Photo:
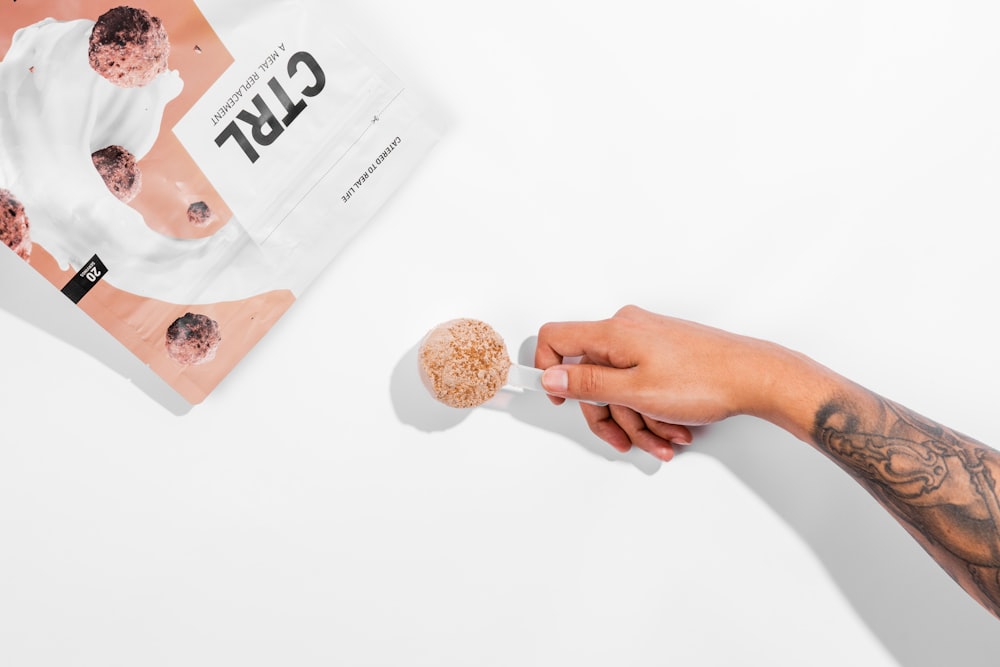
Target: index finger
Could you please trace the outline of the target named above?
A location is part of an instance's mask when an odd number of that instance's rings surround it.
[[[543,369],[564,363],[564,358],[585,357],[592,363],[609,365],[609,352],[611,339],[606,321],[594,322],[552,322],[540,326],[535,354],[535,367]]]

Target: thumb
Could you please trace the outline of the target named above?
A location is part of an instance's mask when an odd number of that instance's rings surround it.
[[[564,364],[547,368],[542,375],[542,386],[549,393],[555,396],[580,400],[623,405],[628,403],[628,380],[626,370],[590,364]]]

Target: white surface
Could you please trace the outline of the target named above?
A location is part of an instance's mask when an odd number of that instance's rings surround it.
[[[0,255],[0,330],[8,350],[0,390],[0,663],[7,665],[887,665],[996,664],[1000,631],[851,480],[806,446],[765,424],[741,418],[704,430],[691,450],[664,467],[641,455],[617,457],[589,435],[573,407],[554,408],[530,391],[506,405],[456,413],[427,402],[413,366],[413,345],[436,323],[461,315],[489,320],[515,348],[547,320],[605,317],[629,302],[794,346],[887,396],[987,442],[998,443],[994,298],[1000,108],[996,3],[730,1],[602,4],[515,0],[491,7],[450,0],[351,2],[339,6],[357,34],[448,117],[449,130],[417,174],[208,401],[184,414],[124,351],[52,289],[25,277],[11,252]]]

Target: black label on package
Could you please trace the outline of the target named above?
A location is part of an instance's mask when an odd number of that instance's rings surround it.
[[[61,290],[74,304],[78,303],[103,277],[107,272],[107,268],[96,254],[84,265],[84,266]]]

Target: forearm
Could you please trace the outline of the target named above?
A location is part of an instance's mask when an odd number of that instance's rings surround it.
[[[547,324],[540,329],[535,365],[546,370],[543,385],[553,396],[605,402],[607,407],[580,406],[593,432],[623,452],[635,445],[667,461],[673,456],[675,445],[691,442],[687,426],[712,423],[737,414],[748,414],[770,421],[816,447],[858,480],[968,593],[1000,618],[1000,502],[996,480],[1000,479],[1000,453],[972,439],[930,421],[855,384],[805,356],[769,342],[626,306],[607,321]],[[590,363],[564,365],[564,357],[584,356]]]
[[[1000,454],[984,444],[924,418],[841,377],[803,356],[780,349],[774,357],[769,378],[784,385],[774,387],[774,399],[763,407],[760,414],[817,448],[849,473],[881,503],[964,589],[993,613],[1000,617],[1000,502],[996,480],[1000,478]]]

